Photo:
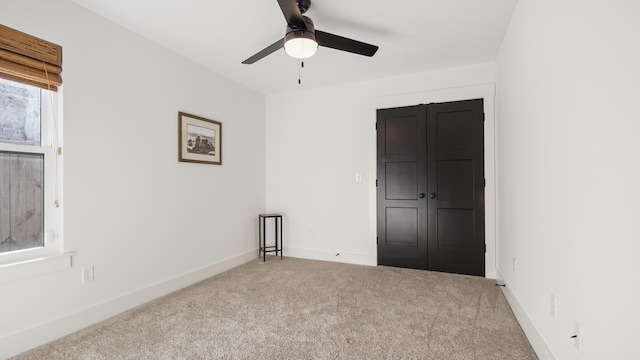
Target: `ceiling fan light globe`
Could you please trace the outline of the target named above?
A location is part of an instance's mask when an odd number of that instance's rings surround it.
[[[317,42],[311,39],[304,37],[296,37],[290,39],[286,41],[284,46],[286,53],[290,56],[294,58],[300,59],[304,59],[313,56],[317,51],[318,46]]]

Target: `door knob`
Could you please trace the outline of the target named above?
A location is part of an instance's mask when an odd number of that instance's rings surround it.
[[[424,198],[425,196],[425,194],[424,193],[420,193],[419,196],[419,198]]]
[[[428,196],[433,199],[436,198],[436,194],[434,193],[432,193]]]

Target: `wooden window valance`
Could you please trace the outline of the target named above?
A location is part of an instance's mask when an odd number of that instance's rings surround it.
[[[62,74],[62,47],[58,45],[24,33],[0,24],[0,77],[10,80],[28,84],[55,91],[62,83],[61,72]]]

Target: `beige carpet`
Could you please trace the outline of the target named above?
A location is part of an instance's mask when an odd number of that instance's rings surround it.
[[[371,267],[287,258],[268,257],[266,263],[256,260],[126,312],[108,320],[21,355],[14,359],[445,359],[537,359],[504,298],[494,281],[476,277],[388,267]]]

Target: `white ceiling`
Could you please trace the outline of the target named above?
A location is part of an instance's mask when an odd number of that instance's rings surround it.
[[[276,0],[72,0],[80,5],[208,67],[246,86],[267,94],[352,82],[493,61],[499,48],[517,0],[313,0],[310,10],[305,14],[314,20],[316,29],[380,46],[378,52],[371,58],[321,47],[314,56],[306,60],[302,73],[302,85],[298,85],[298,60],[290,58],[282,49],[251,65],[240,64],[243,60],[283,37],[286,23]]]

